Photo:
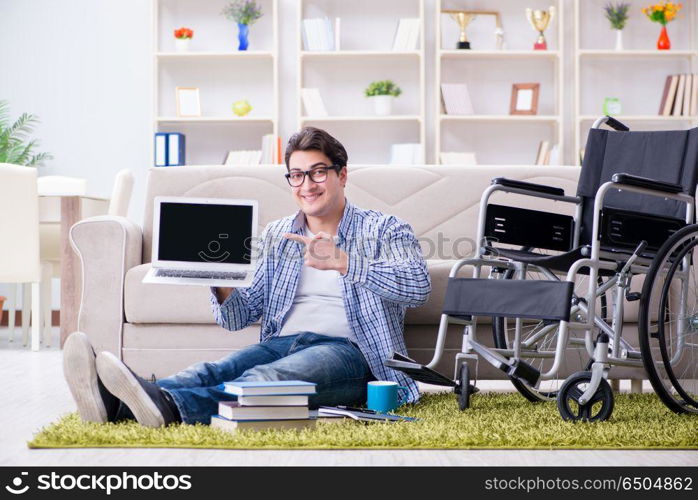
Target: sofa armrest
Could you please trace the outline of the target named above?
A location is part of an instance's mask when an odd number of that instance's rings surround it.
[[[78,317],[78,330],[87,334],[96,351],[107,350],[121,358],[122,328],[124,321],[124,287],[126,271],[142,262],[142,231],[139,226],[123,217],[111,216],[100,216],[86,219],[75,224],[70,231],[70,241],[80,260],[82,275],[80,311]]]

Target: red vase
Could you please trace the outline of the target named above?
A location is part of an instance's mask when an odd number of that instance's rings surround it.
[[[663,25],[661,30],[660,35],[657,41],[657,50],[669,50],[671,47],[671,43],[668,35],[667,30],[665,25]]]

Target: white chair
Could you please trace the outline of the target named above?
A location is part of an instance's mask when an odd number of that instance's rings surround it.
[[[59,278],[61,273],[60,260],[60,203],[58,195],[86,195],[86,181],[82,179],[59,176],[46,176],[38,178],[39,194],[48,197],[39,199],[40,213],[40,249],[41,261],[45,263],[48,285],[43,288],[44,296],[42,300],[44,308],[41,315],[45,334],[46,346],[50,346],[51,310],[51,278]],[[116,174],[108,209],[108,214],[126,217],[132,193],[135,178],[131,170],[123,169]],[[19,285],[23,296],[22,323],[23,341],[26,346],[28,335],[28,319],[30,312],[30,299],[28,295],[29,288]],[[12,285],[8,294],[8,303],[10,343],[14,338],[15,315],[17,287]]]
[[[35,168],[0,163],[0,232],[3,236],[3,241],[0,245],[0,282],[11,283],[31,283],[31,305],[32,313],[31,346],[32,350],[38,350],[40,344],[41,281],[48,273],[48,267],[40,263],[39,230],[39,214],[37,184],[37,173]],[[14,307],[10,312],[10,317],[14,327]]]
[[[116,174],[114,184],[109,204],[108,215],[127,217],[134,184],[134,175],[132,171],[127,169],[123,169]]]

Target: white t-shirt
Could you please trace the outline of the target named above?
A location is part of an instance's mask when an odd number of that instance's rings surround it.
[[[280,334],[281,336],[294,334],[302,332],[311,332],[324,335],[348,338],[356,343],[356,338],[348,322],[344,305],[339,271],[330,270],[320,270],[303,265],[300,273],[298,285],[292,306],[287,313]],[[305,234],[312,238],[314,236],[306,227]]]

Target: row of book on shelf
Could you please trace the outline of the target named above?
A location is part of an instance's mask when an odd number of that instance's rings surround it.
[[[273,134],[267,134],[262,137],[261,150],[234,150],[227,153],[223,161],[224,165],[279,164],[283,162],[283,156],[281,138]],[[175,166],[181,166],[186,164],[185,149],[186,138],[184,134],[176,133],[156,132],[155,136],[154,151],[154,165],[158,167]]]
[[[341,22],[340,18],[335,18],[333,22],[328,16],[323,18],[307,18],[302,21],[302,37],[304,50],[309,51],[337,51],[341,50],[340,41],[340,30]],[[404,51],[415,50],[419,47],[420,24],[420,18],[401,18],[398,22],[393,41],[392,51]]]
[[[666,78],[659,109],[659,115],[664,116],[694,116],[698,115],[698,74],[688,74],[680,74],[670,75]]]

